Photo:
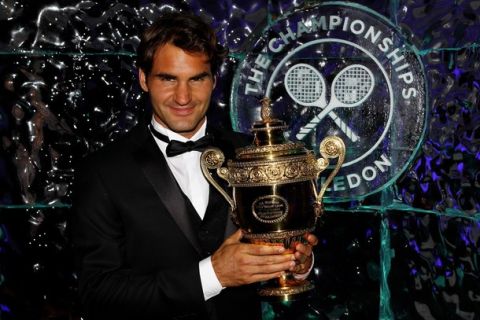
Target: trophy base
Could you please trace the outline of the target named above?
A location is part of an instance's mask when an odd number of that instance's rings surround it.
[[[293,278],[293,275],[287,274],[277,279],[271,280],[265,283],[258,291],[259,296],[260,296],[267,300],[274,301],[291,301],[298,300],[303,298],[310,293],[310,291],[314,289],[314,285],[310,281],[306,280],[297,280]]]

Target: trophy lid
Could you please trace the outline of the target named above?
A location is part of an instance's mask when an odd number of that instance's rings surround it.
[[[292,142],[287,140],[284,135],[284,131],[288,128],[284,121],[272,118],[272,110],[269,97],[266,97],[261,100],[262,105],[261,110],[261,120],[254,123],[251,129],[254,135],[254,140],[252,145],[242,148],[236,150],[237,159],[240,160],[254,159],[258,160],[263,159],[273,160],[275,158],[284,156],[305,155],[308,151],[305,147],[304,143],[300,142]]]

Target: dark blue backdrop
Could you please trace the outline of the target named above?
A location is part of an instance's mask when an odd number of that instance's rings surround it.
[[[210,118],[221,126],[229,126],[229,93],[234,72],[247,48],[249,36],[289,11],[302,6],[304,2],[287,0],[255,1],[246,0],[214,1],[33,1],[0,0],[0,134],[1,138],[0,159],[0,319],[67,319],[78,317],[75,275],[72,268],[65,229],[65,221],[69,211],[70,186],[75,163],[83,156],[128,131],[145,110],[145,100],[136,82],[135,49],[139,41],[137,34],[163,10],[179,9],[190,10],[210,20],[222,42],[230,48],[230,57],[223,67]],[[388,190],[360,201],[328,207],[325,223],[316,230],[321,242],[316,249],[315,282],[318,289],[312,299],[286,304],[264,304],[264,319],[480,319],[480,93],[480,1],[432,0],[409,0],[369,1],[354,1],[366,6],[389,18],[417,47],[425,66],[429,88],[431,114],[427,135],[421,150],[407,172]]]

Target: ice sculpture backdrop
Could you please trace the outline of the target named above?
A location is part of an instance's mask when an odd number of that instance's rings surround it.
[[[78,317],[76,286],[65,229],[69,209],[70,187],[75,163],[85,155],[128,131],[145,111],[145,99],[136,83],[135,56],[139,30],[150,23],[161,11],[174,9],[191,10],[209,20],[223,43],[230,48],[230,56],[222,68],[210,116],[218,125],[229,126],[229,94],[234,72],[248,49],[251,36],[289,11],[306,4],[301,1],[234,1],[71,1],[28,1],[0,0],[0,222],[0,319],[68,319]],[[318,291],[308,300],[282,304],[264,303],[264,319],[480,319],[480,47],[480,1],[428,0],[412,0],[368,1],[352,2],[368,7],[389,18],[416,46],[425,66],[429,88],[430,103],[429,128],[421,149],[411,166],[392,187],[363,200],[330,206],[323,225],[317,231],[320,241],[316,254],[314,276]]]

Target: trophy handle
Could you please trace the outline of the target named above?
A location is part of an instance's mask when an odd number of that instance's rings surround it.
[[[202,152],[200,160],[201,169],[205,177],[220,193],[227,201],[231,207],[232,211],[234,212],[236,208],[235,202],[228,194],[215,180],[209,170],[217,169],[217,174],[223,179],[230,183],[228,179],[229,169],[221,166],[225,162],[225,157],[220,149],[211,147]]]
[[[334,169],[330,174],[323,185],[320,191],[316,196],[316,203],[321,206],[323,196],[326,190],[333,179],[340,169],[344,161],[345,157],[346,150],[345,145],[342,139],[336,136],[330,136],[321,141],[320,148],[320,152],[323,158],[327,159],[327,164],[329,159],[338,158],[336,165]],[[318,159],[317,161],[321,162],[322,164],[325,162],[324,159]]]

